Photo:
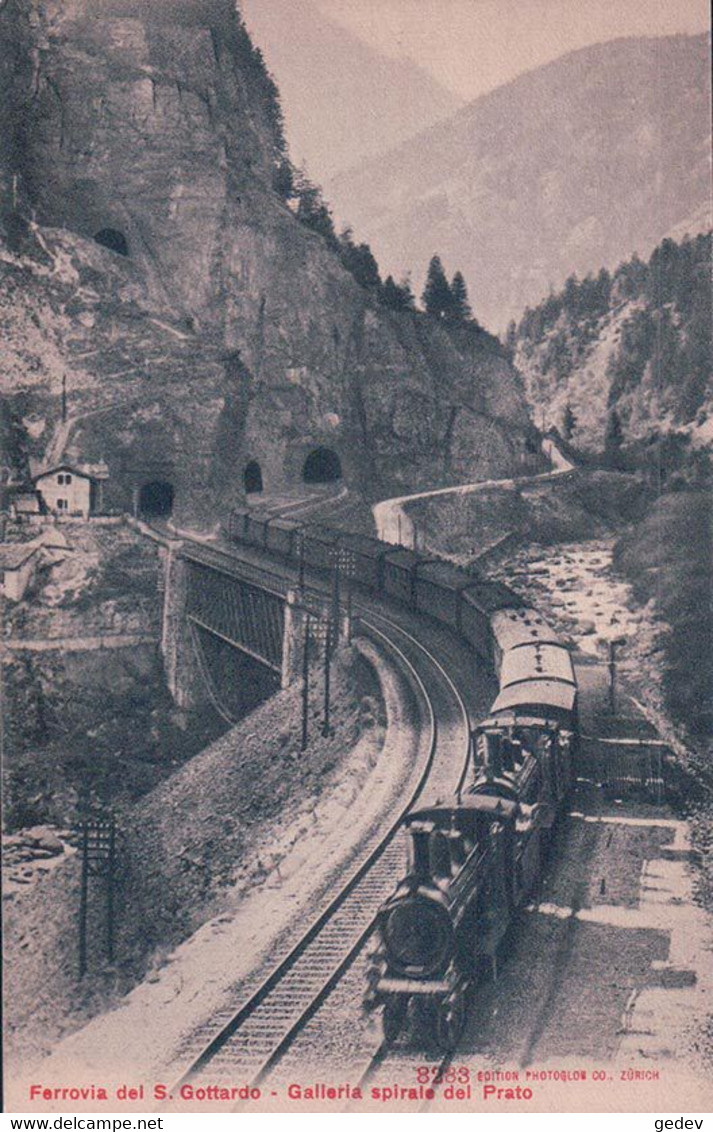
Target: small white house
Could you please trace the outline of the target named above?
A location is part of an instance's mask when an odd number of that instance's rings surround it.
[[[33,482],[49,511],[55,514],[88,518],[93,508],[95,485],[95,477],[69,464],[63,464],[48,470],[34,477]]]
[[[21,601],[34,575],[38,563],[37,546],[33,543],[1,543],[0,548],[0,585],[4,596],[10,600]]]

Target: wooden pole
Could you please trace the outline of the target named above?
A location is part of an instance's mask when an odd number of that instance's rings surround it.
[[[329,618],[326,627],[324,659],[324,720],[322,733],[325,738],[330,734],[330,694],[331,672],[331,655],[330,657],[331,624]]]
[[[609,659],[608,663],[609,681],[609,709],[612,716],[616,714],[616,648],[618,642],[610,641],[608,645]]]
[[[114,894],[116,833],[114,816],[110,820],[109,840],[109,847],[107,865],[107,956],[110,963],[114,962]]]
[[[309,657],[310,635],[310,615],[308,612],[305,617],[305,630],[303,650],[302,687],[302,720],[301,743],[301,750],[305,751],[308,744],[308,720],[309,698]]]
[[[305,544],[304,535],[300,532],[299,539],[299,569],[298,584],[300,592],[303,594],[305,582]]]
[[[88,841],[89,837],[88,824],[85,820],[83,825],[82,838],[82,862],[79,917],[79,957],[78,961],[79,977],[81,978],[85,975],[87,968],[87,919],[89,866],[88,855]]]
[[[331,617],[328,621],[329,630],[328,635],[328,647],[331,649],[337,646],[339,636],[339,632],[341,589],[341,580],[340,576],[341,562],[341,553],[337,548],[334,553],[334,570],[333,579],[332,612]]]

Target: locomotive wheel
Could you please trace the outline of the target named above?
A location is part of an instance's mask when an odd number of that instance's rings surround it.
[[[435,1032],[436,1040],[439,1048],[445,1052],[450,1052],[454,1050],[463,1031],[466,1016],[465,997],[463,988],[456,988],[439,1004]]]
[[[384,1039],[387,1043],[392,1043],[400,1036],[406,1016],[408,999],[400,995],[391,995],[385,1001],[382,1014],[382,1028]]]

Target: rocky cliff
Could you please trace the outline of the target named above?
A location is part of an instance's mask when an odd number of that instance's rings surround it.
[[[530,424],[515,373],[495,341],[482,333],[450,331],[423,315],[385,311],[343,268],[321,237],[302,226],[272,184],[284,151],[277,93],[229,0],[9,0],[0,11],[0,82],[3,194],[0,293],[4,371],[17,460],[28,454],[51,461],[64,453],[109,462],[108,502],[123,506],[150,480],[171,483],[179,519],[208,522],[241,496],[246,462],[258,459],[267,490],[299,484],[306,455],[321,445],[337,453],[347,483],[372,495],[389,486],[509,471],[521,458]],[[67,387],[68,421],[60,421],[62,383]]]

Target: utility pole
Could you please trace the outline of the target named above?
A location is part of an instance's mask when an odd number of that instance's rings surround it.
[[[63,373],[62,378],[61,410],[62,422],[65,423],[67,419],[67,384],[66,373]]]
[[[621,638],[608,641],[608,663],[609,685],[608,689],[609,697],[609,709],[612,716],[616,714],[616,652],[617,648],[625,644],[625,639]]]
[[[324,714],[322,730],[322,735],[326,737],[331,733],[330,719],[331,673],[331,651],[330,644],[332,636],[332,621],[329,609],[325,609],[321,615],[315,616],[313,627],[313,637],[318,648],[323,646],[324,680]]]
[[[300,531],[298,535],[298,562],[299,566],[298,585],[300,593],[304,594],[305,578],[305,539],[304,532]]]
[[[343,567],[346,582],[347,596],[347,644],[351,644],[352,636],[352,580],[355,568],[355,561],[354,554],[350,551],[344,551]]]
[[[332,603],[332,611],[330,621],[330,636],[328,640],[328,647],[331,649],[337,646],[339,635],[341,588],[341,578],[340,573],[342,564],[340,548],[336,545],[332,550],[333,576]]]
[[[302,676],[303,680],[302,687],[302,717],[301,750],[305,751],[308,744],[308,721],[309,699],[309,662],[310,640],[310,628],[311,618],[309,612],[305,614]]]
[[[322,733],[323,737],[327,737],[331,734],[330,721],[330,691],[331,669],[331,650],[330,645],[332,633],[331,619],[328,617],[326,622],[324,660],[324,719]]]
[[[116,828],[113,814],[84,819],[81,828],[81,846],[82,860],[80,894],[79,923],[78,972],[80,979],[85,975],[88,967],[88,919],[90,879],[99,879],[104,881],[106,909],[105,932],[105,949],[109,963],[114,961],[114,901],[116,850]]]

